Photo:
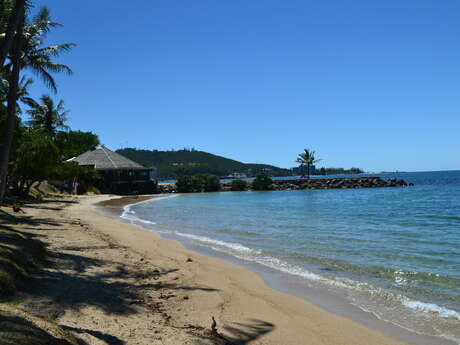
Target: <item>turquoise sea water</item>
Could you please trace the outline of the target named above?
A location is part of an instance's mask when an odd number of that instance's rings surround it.
[[[125,208],[122,217],[186,239],[200,245],[301,278],[307,286],[323,286],[335,293],[345,296],[350,302],[364,310],[372,312],[378,317],[419,333],[438,336],[460,343],[460,171],[393,174],[382,176],[402,178],[416,185],[411,187],[368,189],[206,193],[168,196]]]

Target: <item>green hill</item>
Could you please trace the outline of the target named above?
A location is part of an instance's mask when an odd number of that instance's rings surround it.
[[[290,170],[264,164],[248,164],[202,151],[184,149],[175,151],[142,150],[133,148],[116,149],[116,152],[134,161],[147,167],[156,167],[158,170],[158,176],[160,179],[175,178],[179,174],[195,174],[208,173],[220,176],[226,176],[236,173],[244,174],[248,176],[253,176],[260,172],[264,172],[272,176],[287,176],[291,174]]]

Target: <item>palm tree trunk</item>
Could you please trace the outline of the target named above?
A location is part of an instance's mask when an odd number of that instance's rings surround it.
[[[16,0],[14,8],[12,12],[9,17],[7,28],[5,34],[5,36],[0,45],[0,67],[3,67],[7,55],[10,50],[12,41],[21,19],[22,14],[23,15],[25,7],[25,0]]]
[[[18,29],[15,37],[13,57],[12,56],[13,69],[11,75],[10,85],[8,95],[7,118],[4,133],[4,138],[0,160],[0,203],[3,202],[6,190],[9,158],[13,139],[16,116],[16,112],[18,93],[18,87],[20,71],[20,57],[22,49],[24,17],[24,11],[22,11],[20,21],[18,25]]]
[[[310,165],[311,164],[307,163],[307,179],[311,178],[310,177]]]

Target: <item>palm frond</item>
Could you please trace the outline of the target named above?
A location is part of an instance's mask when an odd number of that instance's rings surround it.
[[[67,52],[71,50],[72,48],[76,46],[76,44],[72,43],[66,43],[64,44],[54,45],[42,48],[36,50],[36,54],[39,55],[44,55],[57,57],[63,52]]]

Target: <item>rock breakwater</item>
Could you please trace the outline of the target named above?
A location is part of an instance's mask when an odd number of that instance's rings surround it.
[[[402,179],[385,179],[378,177],[361,177],[359,178],[318,178],[310,179],[288,180],[279,180],[273,181],[273,189],[278,190],[287,190],[310,189],[340,189],[363,188],[401,187],[411,185]]]
[[[410,186],[414,184],[408,183],[402,179],[398,179],[394,178],[390,179],[384,179],[380,177],[357,177],[352,178],[316,178],[292,180],[274,180],[269,190],[293,190],[316,189],[345,189],[368,188],[399,187]],[[175,184],[160,184],[158,187],[158,193],[176,193],[177,191]],[[223,182],[221,185],[221,191],[231,191],[231,182]],[[247,188],[246,190],[252,190],[250,181],[248,181]]]

